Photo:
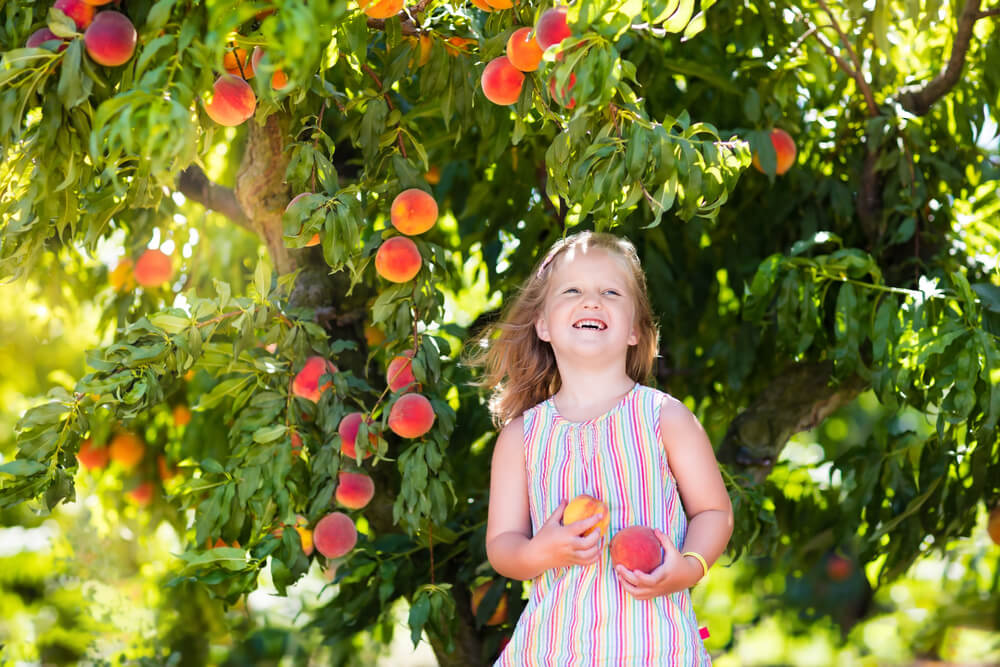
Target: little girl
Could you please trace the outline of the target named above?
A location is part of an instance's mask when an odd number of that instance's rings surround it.
[[[501,576],[533,582],[529,601],[497,666],[637,665],[704,665],[712,663],[701,638],[688,591],[722,553],[733,531],[732,507],[709,440],[695,416],[677,399],[645,385],[657,353],[658,333],[646,291],[645,278],[632,243],[612,235],[582,232],[555,243],[491,334],[477,362],[486,369],[483,385],[493,388],[490,409],[501,430],[493,454],[486,544],[489,561]],[[568,501],[582,493],[601,499],[610,509],[609,537],[635,523],[652,528],[663,547],[663,563],[649,574],[612,565],[607,540],[598,529],[583,535],[603,518],[599,514],[564,526],[560,520]]]

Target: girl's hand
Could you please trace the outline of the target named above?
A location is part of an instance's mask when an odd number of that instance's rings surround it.
[[[648,574],[639,570],[630,570],[621,565],[614,566],[615,572],[624,589],[636,599],[646,600],[684,590],[694,585],[703,576],[700,564],[682,556],[669,537],[659,530],[653,530],[664,550],[664,559],[660,566]]]
[[[603,535],[597,530],[583,537],[584,532],[594,526],[601,520],[603,513],[566,525],[561,524],[563,512],[568,502],[564,500],[542,526],[536,535],[531,539],[530,546],[536,553],[539,559],[546,564],[546,569],[574,565],[588,565],[594,563],[598,558]]]

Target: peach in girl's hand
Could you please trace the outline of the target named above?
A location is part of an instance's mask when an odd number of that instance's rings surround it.
[[[572,499],[567,505],[563,513],[562,522],[564,526],[590,517],[601,512],[602,517],[597,524],[581,534],[585,536],[596,530],[606,537],[610,522],[610,517],[608,506],[602,501],[587,494],[581,494]]]
[[[629,570],[637,570],[647,573],[651,573],[663,563],[664,555],[663,547],[653,530],[645,526],[633,525],[616,532],[611,541],[610,546],[612,563],[616,568],[619,564]]]

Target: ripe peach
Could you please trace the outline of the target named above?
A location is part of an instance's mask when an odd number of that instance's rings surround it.
[[[364,334],[366,342],[369,347],[376,347],[386,340],[386,334],[380,329],[372,325],[365,325]]]
[[[561,105],[568,109],[574,108],[576,104],[575,99],[569,95],[576,81],[576,74],[571,72],[569,77],[565,86],[558,90],[558,94],[556,88],[556,77],[554,76],[550,79],[549,84],[550,97]]]
[[[776,155],[776,160],[775,175],[782,175],[788,171],[795,162],[796,154],[796,147],[794,141],[789,133],[779,128],[771,129],[770,135],[770,139]],[[759,157],[755,151],[752,159],[752,163],[755,168],[762,173],[765,173],[759,161]]]
[[[501,595],[498,601],[492,615],[486,620],[485,625],[499,625],[506,621],[508,609],[507,596],[506,592]],[[474,618],[477,613],[479,606],[494,582],[491,580],[481,584],[474,589],[471,596],[471,608]]]
[[[145,288],[151,288],[159,286],[170,280],[173,272],[171,258],[158,249],[148,249],[140,256],[135,265],[133,273],[136,283]]]
[[[516,103],[523,87],[524,73],[512,65],[509,59],[505,56],[499,56],[486,65],[481,76],[481,86],[484,94],[487,99],[497,105],[507,105]]]
[[[182,404],[177,404],[172,410],[172,416],[175,426],[182,427],[190,423],[192,415],[190,408],[186,405]]]
[[[535,39],[531,27],[523,27],[513,32],[507,41],[506,52],[507,58],[514,67],[523,72],[536,71],[542,59],[543,51]]]
[[[282,70],[278,69],[273,72],[271,79],[271,87],[275,90],[282,90],[287,84],[287,77]],[[259,62],[263,57],[264,51],[260,46],[256,46],[252,52],[251,63],[251,67],[254,72],[258,69]]]
[[[133,267],[133,263],[131,259],[126,258],[121,260],[109,274],[109,285],[116,291],[126,291],[134,287]]]
[[[336,489],[335,498],[338,503],[350,509],[362,509],[370,502],[374,495],[375,490],[373,480],[366,474],[341,471],[338,474],[338,484]]]
[[[107,66],[120,66],[132,58],[136,47],[137,35],[136,29],[129,18],[119,12],[111,10],[107,10],[99,13],[87,29],[84,36],[84,44],[88,54],[95,62]]]
[[[88,4],[94,6],[101,6],[109,3],[113,0],[83,0]]]
[[[423,175],[428,184],[432,185],[436,185],[440,182],[441,176],[441,171],[439,165],[430,165],[429,170]]]
[[[61,42],[57,48],[57,53],[66,49],[68,45],[64,40],[50,31],[46,26],[37,30],[30,35],[25,44],[26,48],[36,48],[40,47],[46,42],[53,40],[57,40]]]
[[[299,535],[302,548],[305,555],[310,556],[314,550],[313,535],[312,531],[308,528],[308,521],[303,515],[297,515],[294,528]],[[284,530],[284,526],[280,526],[272,531],[273,535],[279,538],[283,536]],[[222,545],[226,544],[223,541]]]
[[[418,188],[410,188],[402,192],[395,197],[390,208],[391,223],[399,231],[404,234],[411,235],[421,234],[434,226],[438,216],[438,206],[434,198],[426,192]]]
[[[388,239],[379,247],[375,259],[375,268],[377,273],[387,280],[397,283],[407,282],[416,276],[422,266],[422,259],[416,244],[406,236],[396,236]]]
[[[76,457],[80,465],[89,470],[98,469],[106,467],[109,461],[109,453],[108,448],[95,446],[90,438],[86,438],[81,444]]]
[[[94,18],[96,11],[94,7],[80,0],[57,0],[53,3],[52,7],[61,11],[68,17],[73,20],[79,31],[83,31],[90,25]]]
[[[115,435],[111,440],[109,444],[108,449],[111,460],[116,462],[126,468],[133,468],[143,459],[145,452],[145,443],[136,435],[129,432],[122,432]]]
[[[154,484],[150,481],[144,481],[126,493],[128,498],[140,507],[148,506],[152,502],[154,493]]]
[[[293,379],[292,386],[293,393],[298,396],[314,402],[318,402],[323,392],[332,387],[332,381],[328,381],[320,387],[319,382],[322,375],[338,373],[338,369],[332,362],[319,356],[311,356],[306,361],[303,367]]]
[[[851,560],[837,554],[830,554],[827,559],[826,566],[827,576],[833,581],[843,581],[850,577],[853,570],[853,565]]]
[[[346,415],[341,421],[338,427],[338,433],[342,440],[340,450],[342,454],[352,459],[356,459],[357,451],[357,437],[359,430],[361,421],[364,416],[361,412],[353,412]],[[377,444],[377,435],[369,431],[369,441],[373,446]],[[370,448],[364,455],[364,459],[372,456],[372,452]],[[370,424],[370,419],[365,423]]]
[[[412,370],[412,359],[415,354],[413,350],[408,350],[399,355],[395,356],[388,364],[386,372],[387,384],[390,390],[395,392],[415,384],[416,380]]]
[[[572,499],[567,505],[563,512],[562,523],[567,525],[590,517],[600,512],[604,517],[595,525],[581,535],[588,535],[596,529],[606,537],[610,521],[610,513],[605,502],[586,494],[581,494]]]
[[[248,80],[254,77],[255,73],[255,64],[248,60],[248,55],[245,49],[238,47],[227,48],[223,56],[223,67],[228,74]]]
[[[388,426],[395,433],[401,437],[408,438],[418,438],[427,433],[433,425],[435,418],[435,414],[429,400],[421,394],[412,393],[401,396],[392,406],[388,418]]]
[[[476,39],[465,38],[458,36],[453,36],[444,41],[444,45],[446,50],[450,56],[455,57],[462,53],[467,53],[470,51],[465,48],[467,45],[476,44]]]
[[[256,97],[250,85],[240,77],[229,74],[223,74],[218,78],[213,86],[213,94],[210,100],[204,104],[207,113],[211,119],[223,126],[237,126],[244,122],[253,115],[256,104]]]
[[[359,0],[359,5],[362,10],[368,17],[379,19],[386,19],[396,15],[401,11],[404,5],[404,0]]]
[[[484,0],[494,9],[505,9],[513,7],[513,3],[512,0]]]
[[[656,569],[662,562],[664,557],[662,545],[652,529],[639,525],[633,525],[618,531],[612,538],[610,544],[611,559],[614,566],[621,565],[630,570],[639,570],[649,573]]]
[[[169,465],[164,455],[160,454],[157,458],[157,465],[160,479],[167,482],[178,474],[178,470],[174,467]]]
[[[560,44],[565,39],[571,36],[571,32],[567,22],[567,11],[565,7],[553,7],[542,13],[535,25],[535,39],[543,51],[554,45]]]
[[[313,532],[313,538],[316,549],[324,556],[328,558],[338,558],[350,552],[357,543],[357,530],[349,516],[341,512],[334,512],[325,516],[317,522]]]
[[[303,442],[301,437],[296,431],[292,431],[290,436],[291,444],[291,452],[293,456],[299,456],[301,452],[303,446]]]
[[[997,505],[990,511],[988,519],[987,528],[988,533],[995,544],[1000,545],[1000,505]]]
[[[478,8],[486,12],[492,12],[493,8],[488,4],[487,4],[486,0],[470,0],[471,3]]]
[[[285,211],[286,213],[299,201],[304,198],[313,194],[312,192],[303,192],[293,198],[286,207]],[[315,233],[305,245],[307,247],[319,245],[321,241],[319,233]]]

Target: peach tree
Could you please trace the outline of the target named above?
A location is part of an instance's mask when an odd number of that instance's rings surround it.
[[[662,328],[661,357],[653,382],[688,401],[713,435],[738,514],[732,555],[766,555],[791,569],[807,567],[836,550],[872,567],[871,587],[892,580],[927,550],[969,534],[977,506],[1000,501],[1000,377],[996,122],[988,103],[1000,93],[995,10],[976,3],[747,2],[582,0],[560,8],[546,2],[395,2],[126,0],[94,6],[80,0],[5,3],[0,10],[0,184],[0,277],[56,285],[50,296],[94,303],[107,341],[87,355],[88,371],[70,391],[57,388],[24,415],[0,467],[0,507],[28,502],[44,512],[73,499],[77,475],[106,475],[123,494],[106,500],[140,507],[151,528],[166,521],[185,542],[168,588],[236,605],[258,587],[263,569],[282,593],[315,563],[328,573],[336,592],[311,621],[332,645],[391,622],[391,607],[404,598],[414,642],[425,632],[441,664],[480,665],[493,657],[520,610],[520,583],[492,579],[483,544],[492,426],[463,352],[552,241],[575,228],[594,228],[628,235],[641,250]],[[826,442],[812,474],[781,459],[792,435],[816,426],[864,393],[876,397],[885,417],[869,434]]]

